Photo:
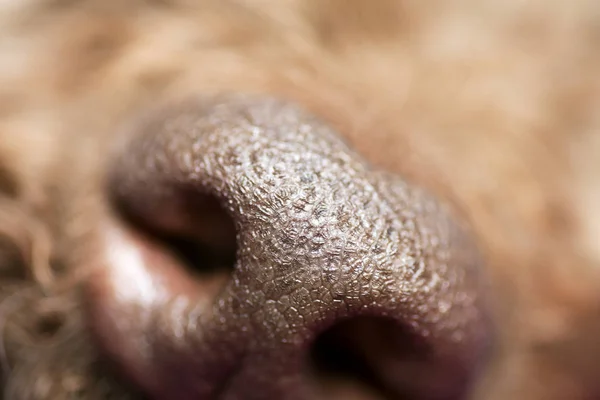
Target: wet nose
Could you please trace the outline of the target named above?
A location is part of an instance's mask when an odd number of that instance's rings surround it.
[[[484,305],[480,256],[462,224],[432,196],[394,175],[372,168],[325,123],[291,103],[267,97],[230,95],[189,99],[161,107],[141,118],[120,137],[125,138],[108,170],[107,193],[113,211],[103,230],[104,261],[88,288],[92,329],[106,355],[119,365],[122,372],[155,399],[318,399],[326,397],[328,376],[345,375],[349,381],[363,380],[385,398],[456,399],[465,392],[490,338]]]

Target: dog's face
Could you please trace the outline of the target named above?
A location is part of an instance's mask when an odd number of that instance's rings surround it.
[[[3,389],[6,400],[75,398],[288,399],[505,399],[586,399],[600,394],[596,379],[598,250],[595,241],[600,231],[597,212],[600,84],[600,9],[593,0],[558,3],[505,1],[283,1],[91,1],[31,1],[0,6],[0,185],[1,189],[0,320]]]

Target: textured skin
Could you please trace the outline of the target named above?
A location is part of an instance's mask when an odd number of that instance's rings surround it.
[[[143,249],[138,278],[107,257],[109,265],[91,285],[92,326],[104,349],[152,396],[161,399],[314,399],[319,397],[305,370],[307,350],[320,332],[347,318],[366,316],[388,318],[397,323],[398,337],[406,330],[420,348],[412,363],[404,359],[399,343],[386,343],[392,362],[374,367],[396,392],[407,391],[416,399],[449,399],[461,396],[485,349],[489,332],[481,295],[483,289],[478,253],[465,232],[431,196],[396,177],[373,169],[325,124],[291,104],[268,98],[245,96],[190,99],[159,110],[131,128],[124,146],[118,150],[108,185],[116,201],[132,215],[154,229],[184,234],[204,240],[194,206],[209,195],[217,197],[235,223],[237,250],[235,268],[227,279],[209,290],[165,252],[150,244]],[[115,222],[120,243],[137,243],[132,232]],[[407,378],[407,369],[426,377],[426,385]]]

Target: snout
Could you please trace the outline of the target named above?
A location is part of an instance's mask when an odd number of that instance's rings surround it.
[[[325,123],[296,105],[270,97],[242,95],[191,98],[162,107],[136,120],[107,170],[106,197],[111,213],[102,229],[103,261],[86,286],[91,329],[106,357],[118,365],[123,375],[155,399],[332,399],[334,382],[344,381],[359,399],[459,399],[466,394],[485,357],[490,338],[482,261],[466,226],[442,202],[396,175],[374,169]]]

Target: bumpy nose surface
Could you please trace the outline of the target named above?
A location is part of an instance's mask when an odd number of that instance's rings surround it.
[[[450,399],[460,395],[477,366],[488,336],[477,252],[463,230],[432,197],[392,175],[372,169],[325,124],[291,104],[267,98],[235,96],[191,100],[160,109],[134,126],[111,168],[108,188],[116,205],[147,230],[166,233],[224,249],[235,247],[235,264],[230,274],[216,280],[192,274],[166,247],[120,222],[106,224],[106,263],[89,286],[93,330],[108,355],[120,365],[126,374],[157,399],[320,399],[306,366],[311,347],[323,332],[344,321],[356,318],[382,318],[391,326],[384,343],[371,346],[390,350],[384,357],[364,356],[375,364],[371,366],[393,393],[407,393],[422,399]],[[215,198],[233,225],[220,220],[210,200]],[[409,340],[411,351],[400,342]]]

